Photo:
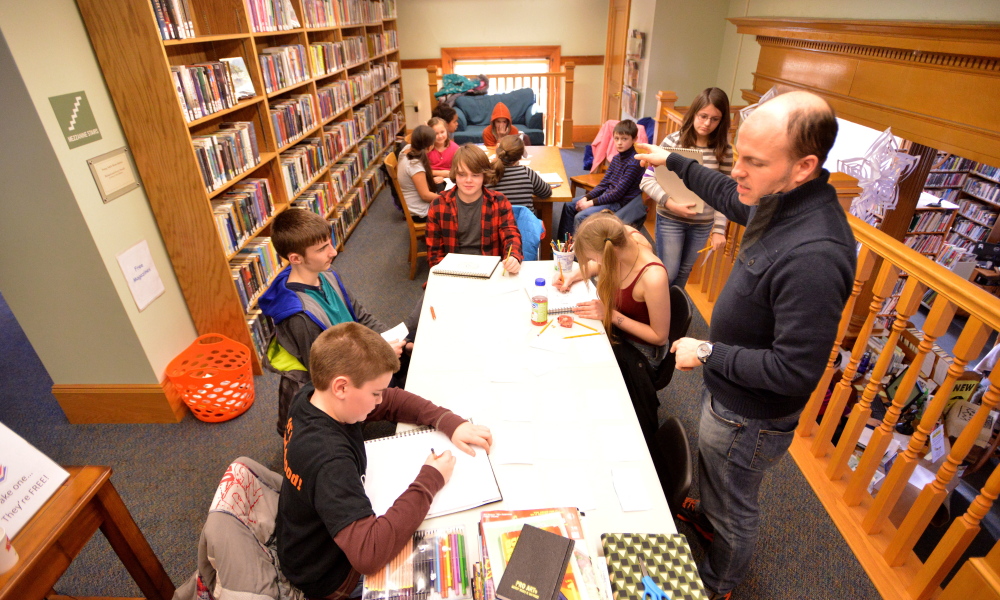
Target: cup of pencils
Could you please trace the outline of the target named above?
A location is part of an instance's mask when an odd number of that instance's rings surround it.
[[[563,241],[552,241],[552,251],[555,262],[554,269],[562,273],[569,274],[572,270],[575,256],[572,250],[572,236]]]

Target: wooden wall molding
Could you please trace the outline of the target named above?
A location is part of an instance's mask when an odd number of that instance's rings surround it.
[[[71,424],[118,423],[176,423],[182,419],[188,410],[168,379],[160,384],[57,384],[52,386],[52,392]]]
[[[752,89],[743,90],[743,98],[753,103],[774,85],[811,91],[826,98],[842,118],[880,130],[891,126],[894,134],[923,145],[993,165],[1000,165],[1000,114],[994,107],[1000,92],[1000,23],[988,24],[895,21],[845,21],[817,19],[732,18],[739,34],[754,34],[761,47]]]
[[[600,129],[601,125],[574,125],[572,131],[572,141],[575,143],[591,143],[597,135]]]
[[[916,63],[941,66],[943,68],[983,72],[1000,72],[1000,58],[995,58],[932,52],[917,52],[906,49],[831,42],[824,42],[765,36],[758,36],[757,41],[762,45],[803,49],[832,54],[865,56],[887,62]]]
[[[604,55],[563,55],[561,59],[563,63],[572,62],[577,66],[599,66],[604,64]],[[401,69],[414,69],[425,70],[429,66],[434,66],[441,69],[442,63],[441,58],[427,58],[423,59],[405,59],[401,60]]]

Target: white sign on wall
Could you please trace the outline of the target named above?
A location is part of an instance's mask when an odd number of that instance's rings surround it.
[[[116,256],[139,311],[144,310],[154,300],[164,293],[165,289],[152,258],[147,240],[143,240]]]
[[[0,523],[10,537],[14,536],[68,477],[68,472],[0,422]]]

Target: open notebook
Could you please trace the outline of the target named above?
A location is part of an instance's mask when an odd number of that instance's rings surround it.
[[[685,186],[683,182],[674,172],[669,170],[664,166],[659,166],[654,169],[654,177],[662,189],[679,204],[684,205],[694,204],[693,210],[698,213],[704,212],[705,202],[696,194]],[[699,164],[703,164],[704,157],[701,150],[682,148],[665,148],[669,151],[697,161]]]
[[[486,256],[449,253],[431,270],[434,274],[487,279],[491,277],[500,261],[499,256]]]
[[[579,303],[597,299],[596,287],[592,284],[582,281],[574,284],[568,291],[564,293],[550,283],[544,289],[548,299],[548,315],[571,313],[573,308]],[[524,287],[529,299],[535,295],[537,288],[533,283]]]
[[[435,497],[426,518],[436,517],[461,511],[503,500],[487,451],[475,446],[476,456],[471,456],[457,449],[446,435],[434,429],[417,429],[389,437],[370,440],[364,443],[368,461],[365,490],[377,517],[383,515],[414,480],[432,449],[439,454],[449,449],[457,459],[451,479]]]

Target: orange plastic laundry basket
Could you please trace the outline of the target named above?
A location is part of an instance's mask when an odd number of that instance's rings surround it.
[[[243,413],[254,403],[254,392],[250,351],[246,346],[219,334],[207,334],[197,338],[190,346],[169,363],[166,375],[196,418],[208,422],[222,422],[236,417]]]

